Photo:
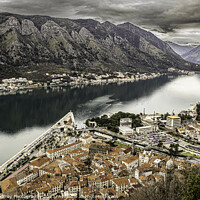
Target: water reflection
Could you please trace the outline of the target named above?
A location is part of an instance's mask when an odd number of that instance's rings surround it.
[[[114,105],[118,102],[132,101],[139,98],[150,95],[154,91],[161,87],[169,81],[167,76],[158,78],[152,80],[140,81],[133,83],[127,83],[120,85],[115,84],[92,86],[87,86],[80,88],[76,88],[50,89],[46,90],[42,89],[38,90],[35,90],[31,93],[18,95],[0,96],[0,108],[1,112],[0,119],[0,130],[9,134],[13,134],[24,128],[28,127],[39,126],[45,126],[53,123],[56,121],[70,110],[72,110],[75,114],[76,118],[81,119],[88,116],[95,116],[105,111],[110,105]],[[91,100],[94,100],[92,106],[91,104]]]

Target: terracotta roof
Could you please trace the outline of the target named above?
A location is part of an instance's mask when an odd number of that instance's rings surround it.
[[[147,171],[152,170],[149,163],[144,163],[143,165],[137,168],[139,171],[144,172],[142,171]]]
[[[6,180],[5,180],[1,182],[1,188],[3,193],[8,193],[12,191],[18,187],[18,186],[17,182],[15,178],[11,178]]]
[[[72,181],[71,182],[70,181],[68,185],[70,186],[68,187],[78,187],[79,186],[78,181]]]
[[[46,192],[52,189],[48,186],[43,187],[36,190],[40,193],[45,192]]]
[[[87,139],[93,137],[91,136],[85,136],[83,137],[79,138],[81,139]]]
[[[46,163],[50,161],[50,159],[46,157],[40,157],[36,159],[31,162],[30,165],[37,166],[35,167],[40,167]]]
[[[79,154],[87,152],[86,151],[79,148],[80,149],[75,149],[69,152],[67,153],[69,154],[73,154],[71,155],[75,154]]]
[[[130,183],[134,184],[138,182],[137,179],[133,178],[128,179],[130,180]]]
[[[108,188],[109,193],[112,194],[116,194],[116,190],[115,189],[111,187],[112,188]]]
[[[88,153],[86,152],[83,153],[76,156],[74,156],[72,157],[76,160],[78,160],[81,159],[79,160],[83,159],[83,158],[88,156]]]
[[[138,160],[138,156],[137,155],[135,156],[129,157],[123,160],[122,161],[128,164],[129,164],[137,160]]]
[[[55,180],[51,180],[53,181],[49,182],[49,184],[51,188],[54,187],[59,186],[61,184],[57,181]]]
[[[139,179],[142,181],[146,181],[148,179],[144,176],[142,175],[138,177],[140,178]]]
[[[58,161],[55,161],[46,166],[40,169],[41,170],[48,172],[52,174],[61,174],[61,170],[57,162]]]
[[[121,177],[119,178],[111,180],[117,185],[120,186],[125,185],[129,185],[129,182],[128,177]]]
[[[82,143],[83,142],[80,141],[70,144],[67,145],[56,149],[50,150],[48,150],[45,152],[52,153],[65,149],[78,144]]]
[[[85,193],[92,192],[96,191],[96,187],[94,186],[90,186],[92,187],[86,187],[82,189],[82,192]]]

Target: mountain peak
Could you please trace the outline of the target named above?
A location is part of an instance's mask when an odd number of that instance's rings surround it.
[[[68,70],[95,71],[167,71],[167,67],[186,68],[190,67],[190,63],[186,62],[173,52],[169,46],[154,35],[128,22],[117,26],[109,22],[101,23],[92,19],[83,19],[73,20],[62,18],[54,18],[46,16],[27,16],[11,14],[0,14],[0,59],[2,68],[6,70],[6,66],[14,70],[15,66],[23,71],[24,65],[30,70],[36,66],[40,66],[38,69],[50,69],[56,70],[58,66]],[[8,18],[14,16],[20,23],[9,23]]]
[[[200,45],[198,46],[197,47],[192,49],[188,52],[182,55],[183,58],[188,61],[191,62],[195,63],[200,64]]]

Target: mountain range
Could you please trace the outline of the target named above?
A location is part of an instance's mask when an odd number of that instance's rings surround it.
[[[194,48],[190,51],[182,55],[184,59],[190,62],[191,62],[195,63],[200,64],[200,45],[198,46],[195,48]]]
[[[197,45],[179,45],[172,42],[167,42],[172,49],[184,59],[187,61],[195,63],[200,64],[200,44],[199,46]]]
[[[183,69],[192,69],[197,66],[185,61],[176,53],[172,49],[167,43],[161,40],[151,33],[140,28],[130,23],[115,25],[109,22],[101,23],[91,19],[82,19],[74,20],[63,18],[55,18],[47,16],[28,16],[6,13],[0,13],[0,76],[6,76],[9,74],[17,74],[38,72],[75,70],[87,72],[99,72],[99,73],[115,71],[147,72],[158,71],[167,71],[168,66]]]
[[[169,45],[174,51],[175,52],[179,55],[181,56],[185,54],[186,53],[187,53],[196,47],[197,46],[191,45],[181,45],[171,42],[167,42]]]

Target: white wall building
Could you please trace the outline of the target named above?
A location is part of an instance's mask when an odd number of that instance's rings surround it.
[[[129,135],[133,134],[133,129],[129,127],[124,126],[120,126],[119,128],[119,132],[123,134],[124,135]]]
[[[148,126],[138,127],[137,126],[136,131],[138,134],[142,134],[154,132],[158,130],[158,126],[156,125],[152,125]]]
[[[132,118],[121,118],[120,121],[120,126],[124,126],[127,127],[132,128]]]
[[[174,129],[175,128],[179,128],[181,125],[181,118],[177,116],[173,116],[175,115],[171,116],[168,116],[167,119],[166,128]]]

